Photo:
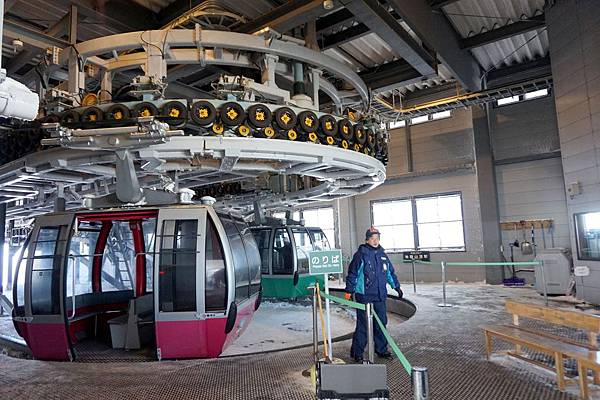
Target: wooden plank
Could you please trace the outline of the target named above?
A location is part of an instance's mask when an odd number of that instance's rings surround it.
[[[510,221],[504,221],[500,223],[501,229],[504,230],[508,230],[512,231],[525,229],[529,231],[533,227],[536,229],[548,229],[554,225],[554,219],[541,219],[539,220],[532,220]]]
[[[551,323],[568,327],[581,329],[594,332],[600,332],[600,317],[588,314],[578,311],[564,310],[552,308],[530,303],[522,303],[511,300],[506,300],[506,309],[508,313],[517,315],[528,318],[545,321]]]
[[[565,386],[564,369],[563,360],[563,356],[560,352],[556,352],[554,355],[555,359],[556,372],[557,378],[557,384],[558,388],[560,391],[564,391]]]
[[[580,386],[580,393],[583,400],[588,400],[589,398],[588,386],[587,377],[587,368],[586,368],[580,363],[578,363],[579,384]]]

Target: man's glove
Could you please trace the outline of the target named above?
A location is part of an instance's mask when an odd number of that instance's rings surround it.
[[[403,292],[400,287],[398,287],[395,289],[398,293],[398,298],[401,299],[403,298]]]
[[[345,299],[347,300],[351,300],[352,298],[352,294],[347,292],[346,292],[344,296]]]

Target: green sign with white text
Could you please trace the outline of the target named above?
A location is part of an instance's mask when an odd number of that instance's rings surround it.
[[[343,273],[342,255],[341,250],[337,249],[332,250],[318,251],[313,251],[309,253],[309,271],[310,275],[329,274]]]

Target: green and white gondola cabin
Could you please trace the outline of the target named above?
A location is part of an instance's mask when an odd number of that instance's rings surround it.
[[[307,296],[312,293],[306,288],[317,280],[322,288],[324,284],[324,275],[313,276],[309,275],[309,253],[314,250],[330,250],[328,239],[320,227],[306,227],[299,225],[275,225],[273,226],[264,226],[250,227],[260,251],[261,259],[262,296],[268,298],[293,299]]]

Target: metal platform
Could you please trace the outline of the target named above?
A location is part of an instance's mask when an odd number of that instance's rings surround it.
[[[146,188],[162,188],[169,187],[188,188],[255,178],[265,174],[278,175],[298,175],[316,178],[319,184],[308,188],[282,195],[269,193],[240,196],[218,203],[217,207],[250,211],[253,202],[259,200],[264,208],[275,206],[290,206],[312,202],[329,200],[364,193],[383,183],[385,179],[385,167],[374,158],[358,152],[320,144],[271,139],[222,137],[180,136],[171,138],[165,143],[132,150],[136,171],[141,185]],[[116,179],[115,152],[79,149],[51,148],[21,158],[0,167],[0,195],[4,196],[4,202],[23,199],[25,204],[9,207],[6,214],[10,218],[30,217],[51,211],[57,196],[57,186],[63,190],[68,209],[81,207],[84,196],[96,197],[115,192]]]

